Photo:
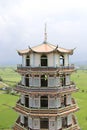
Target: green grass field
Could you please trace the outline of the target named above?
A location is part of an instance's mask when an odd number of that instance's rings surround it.
[[[80,70],[78,71],[72,75],[72,80],[75,82],[77,87],[79,88],[79,92],[77,92],[74,94],[73,95],[75,98],[80,109],[76,114],[77,116],[78,122],[82,130],[87,130],[87,70]]]
[[[12,87],[20,81],[20,77],[18,73],[15,72],[16,68],[14,67],[0,67],[0,76],[3,80],[3,82],[10,86],[12,86]]]
[[[8,94],[0,94],[0,130],[3,130],[1,129],[6,130],[10,130],[14,124],[15,121],[17,117],[17,113],[13,110],[13,106],[14,107],[17,100],[18,100],[18,96],[16,96]]]
[[[73,96],[76,100],[78,105],[80,108],[80,109],[76,114],[78,121],[79,124],[82,130],[87,130],[87,70],[78,70],[77,72],[73,73],[72,77],[71,75],[71,80],[74,81],[79,89],[79,92],[74,93]],[[1,90],[0,99],[0,130],[11,130],[12,127],[14,123],[17,118],[17,113],[11,108],[15,106],[16,102],[17,101],[19,97],[17,96],[12,95],[8,94],[3,94]],[[0,75],[4,80],[4,81],[8,80],[6,81],[15,81],[13,82],[7,82],[10,86],[14,86],[16,80],[16,82],[19,82],[20,81],[20,77],[16,72],[15,73],[13,68],[0,68]]]

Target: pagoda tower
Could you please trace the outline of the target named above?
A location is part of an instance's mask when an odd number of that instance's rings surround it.
[[[28,49],[23,50],[19,50],[18,53],[22,58],[22,64],[18,65],[17,67],[17,71],[21,76],[21,80],[19,84],[15,87],[15,90],[20,93],[20,99],[18,100],[14,109],[19,113],[19,116],[15,123],[13,127],[13,130],[80,130],[79,126],[78,125],[77,120],[74,113],[79,110],[79,108],[75,100],[72,96],[72,93],[79,91],[74,82],[73,83],[70,79],[71,74],[75,71],[74,65],[70,65],[69,62],[69,56],[74,54],[73,53],[74,49],[65,49],[58,46],[56,46],[47,42],[47,38],[46,29],[45,32],[45,38],[43,43],[33,47],[29,47]]]

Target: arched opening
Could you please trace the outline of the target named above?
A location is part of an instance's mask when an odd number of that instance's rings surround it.
[[[64,66],[64,56],[62,55],[60,55],[60,65],[63,66]]]
[[[61,86],[65,86],[66,84],[66,79],[65,75],[61,75],[60,78]]]
[[[40,128],[41,130],[43,129],[46,130],[44,129],[48,130],[49,128],[49,122],[48,118],[41,118],[40,121]]]
[[[27,95],[25,95],[25,107],[29,107],[29,96]]]
[[[26,75],[25,78],[25,86],[28,86],[29,88],[29,75]]]
[[[30,57],[31,56],[27,55],[26,60],[26,66],[30,66]]]
[[[62,126],[63,128],[67,128],[67,117],[62,117]]]
[[[41,106],[41,108],[48,108],[48,97],[46,96],[41,96],[40,102]]]
[[[25,127],[28,126],[28,117],[24,116],[24,125]]]
[[[48,80],[46,75],[41,75],[41,87],[47,87],[48,85]]]
[[[41,58],[41,66],[47,66],[48,64],[47,56],[46,55],[42,55]]]

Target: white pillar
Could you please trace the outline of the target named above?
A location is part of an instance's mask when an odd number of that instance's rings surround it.
[[[71,104],[71,95],[67,95],[66,98],[66,104],[69,105]]]
[[[21,95],[21,104],[25,104],[25,96],[23,95]]]
[[[28,127],[32,129],[32,118],[30,117],[28,117]]]
[[[62,127],[62,121],[61,117],[58,117],[57,120],[57,130],[60,130]]]
[[[40,129],[40,119],[38,118],[33,118],[33,129]]]
[[[55,102],[56,104],[56,108],[62,107],[61,106],[61,98],[59,97],[57,97]]]
[[[58,58],[57,62],[59,68],[60,65],[60,56],[59,54],[57,58]]]
[[[20,116],[20,121],[23,125],[24,123],[24,115],[22,113]]]
[[[25,85],[25,76],[23,74],[22,79],[22,85]]]
[[[67,124],[68,126],[72,124],[72,114],[69,114],[67,117]]]
[[[26,66],[26,55],[23,55],[22,58],[22,66]]]
[[[56,130],[56,122],[54,117],[50,117],[52,118],[49,118],[49,130]]]
[[[69,64],[69,56],[70,55],[66,54],[64,56],[64,64],[65,62],[64,66],[68,66]]]

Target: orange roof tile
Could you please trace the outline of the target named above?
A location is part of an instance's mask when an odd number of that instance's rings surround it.
[[[45,42],[41,44],[33,47],[32,48],[28,47],[30,48],[24,50],[20,50],[18,51],[19,55],[27,54],[28,53],[32,51],[38,53],[49,53],[55,51],[55,50],[61,53],[66,53],[73,54],[73,49],[67,49],[61,48],[52,44],[46,43]]]

